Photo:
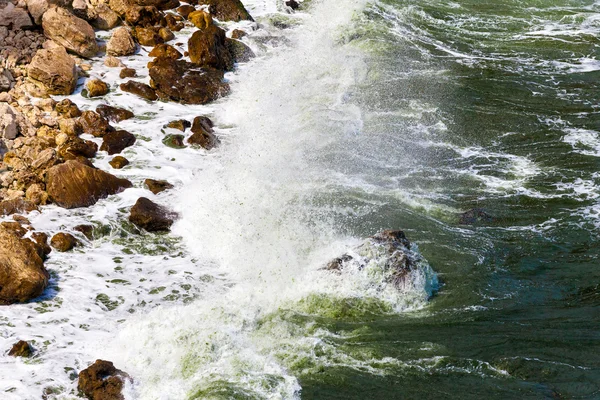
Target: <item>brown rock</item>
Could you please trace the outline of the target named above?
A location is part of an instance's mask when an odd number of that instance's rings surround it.
[[[178,59],[182,57],[182,54],[176,49],[172,46],[167,44],[157,44],[153,49],[148,55],[151,57],[163,57],[173,59]]]
[[[108,55],[107,54],[104,61],[104,65],[110,68],[115,68],[119,67],[121,68],[125,67],[125,64],[118,58],[114,56]]]
[[[134,113],[130,111],[123,108],[119,108],[110,106],[104,104],[100,105],[96,108],[96,112],[103,117],[113,122],[118,122],[129,119],[134,117]]]
[[[146,26],[151,27],[159,23],[162,17],[162,15],[156,7],[152,6],[135,6],[127,8],[127,9],[124,15],[126,22],[131,26]],[[112,5],[113,0],[111,0]]]
[[[98,148],[97,144],[92,141],[82,139],[78,137],[69,137],[66,141],[58,146],[58,155],[64,160],[79,160],[82,158],[91,158],[95,157]]]
[[[86,87],[88,91],[88,97],[97,97],[106,95],[110,89],[106,83],[99,79],[94,78],[87,81],[86,83]]]
[[[8,200],[0,201],[0,216],[4,216],[13,214],[18,213],[27,213],[33,211],[38,211],[38,207],[32,202],[21,199],[14,199]]]
[[[144,183],[153,194],[156,194],[169,189],[173,188],[174,186],[168,182],[164,180],[145,179]]]
[[[212,121],[206,117],[200,116],[194,119],[191,130],[193,133],[188,139],[188,143],[195,145],[198,145],[208,150],[209,150],[217,146],[220,142],[214,133],[212,126]]]
[[[82,126],[83,132],[91,134],[96,137],[103,137],[106,133],[114,131],[114,127],[109,124],[108,120],[97,113],[90,110],[85,110],[82,114],[79,120]]]
[[[33,23],[27,12],[24,8],[19,7],[15,7],[15,5],[10,2],[2,4],[0,15],[0,27],[6,27],[12,30],[23,30],[21,29],[32,27]]]
[[[21,223],[17,222],[3,221],[4,222],[0,222],[0,226],[4,229],[12,233],[18,237],[21,238],[25,236],[26,233],[27,235],[28,230],[27,228],[22,226]]]
[[[158,34],[164,42],[167,42],[172,40],[175,39],[175,35],[173,33],[169,28],[164,27],[159,29]]]
[[[145,46],[155,46],[158,44],[163,42],[163,40],[155,30],[151,27],[141,27],[137,26],[135,30],[135,35],[137,40],[140,45]]]
[[[92,240],[93,238],[94,225],[82,224],[74,227],[72,229],[83,234],[88,240]]]
[[[168,231],[173,223],[177,215],[158,205],[147,198],[141,197],[132,208],[129,218],[129,221],[133,223],[140,228],[151,232]]]
[[[125,157],[121,156],[115,156],[109,163],[113,168],[117,169],[121,169],[127,165],[129,164],[129,162]]]
[[[119,77],[122,79],[134,77],[137,75],[136,72],[136,70],[131,68],[123,68],[120,72]]]
[[[70,136],[77,136],[83,132],[82,127],[78,119],[74,118],[63,119],[59,120],[59,127],[60,131]]]
[[[79,373],[78,390],[90,400],[123,400],[122,391],[125,381],[132,379],[125,373],[115,368],[112,362],[101,360],[97,360],[94,364]]]
[[[195,7],[190,5],[185,4],[179,7],[178,7],[176,11],[185,18],[187,19],[189,14],[195,11],[196,10]]]
[[[47,0],[26,0],[27,10],[32,17],[36,25],[41,25],[42,19],[43,14],[48,10],[49,4]]]
[[[95,33],[92,27],[84,20],[77,17],[64,8],[54,7],[45,12],[42,19],[42,25],[46,36],[58,44],[75,53],[83,57],[88,58],[95,56],[98,52]]]
[[[95,204],[98,200],[119,192],[132,186],[131,182],[126,179],[121,179],[103,171],[86,166],[76,161],[68,161],[63,164],[55,166],[48,170],[47,175],[47,191],[53,201],[58,205],[65,208],[73,208],[89,206]]]
[[[64,99],[56,104],[55,111],[62,115],[63,117],[68,118],[75,118],[80,116],[81,112],[76,104],[75,104],[69,99]]]
[[[234,39],[240,39],[245,36],[247,36],[247,34],[245,31],[238,29],[234,29],[231,34],[231,38]]]
[[[27,358],[32,356],[33,354],[33,350],[31,346],[30,346],[28,342],[21,340],[20,340],[12,346],[11,350],[9,351],[8,355],[14,357],[23,357]]]
[[[197,10],[193,9],[187,16],[187,19],[191,22],[199,29],[205,29],[209,26],[214,25],[212,17],[209,13],[203,10]]]
[[[135,53],[137,47],[134,40],[132,35],[130,29],[125,27],[121,27],[116,29],[107,44],[107,49],[106,47],[107,54],[114,56],[126,56],[131,55]]]
[[[298,9],[300,5],[297,1],[293,0],[287,0],[286,2],[285,0],[285,5],[289,7],[293,10],[297,10]]]
[[[177,19],[175,15],[168,13],[170,14],[165,15],[164,19],[163,20],[167,27],[172,31],[179,31],[184,28],[185,25]]]
[[[120,85],[120,89],[126,92],[129,92],[151,101],[156,100],[158,97],[154,89],[147,85],[143,83],[130,80],[127,82]]]
[[[190,122],[186,120],[181,119],[179,120],[170,121],[166,126],[168,128],[176,129],[185,132],[186,128],[192,127]]]
[[[13,233],[0,226],[0,304],[10,304],[18,302],[24,302],[34,298],[40,296],[48,283],[49,275],[43,265],[43,261],[36,250],[34,243],[28,239],[21,239]]]
[[[205,104],[229,93],[229,85],[223,81],[223,72],[215,69],[200,69],[193,65],[185,61],[179,60],[172,60],[164,58],[156,58],[149,70],[151,81],[161,98],[168,99],[181,102],[185,104]]]
[[[48,200],[48,194],[44,190],[43,185],[35,183],[29,186],[26,190],[25,196],[27,200],[37,205],[45,205]]]
[[[226,44],[226,36],[224,30],[214,25],[211,25],[201,30],[194,32],[188,42],[188,51],[191,62],[202,67],[208,67],[223,70],[232,70],[234,65],[234,60]]]
[[[91,25],[95,28],[101,30],[109,30],[113,28],[118,25],[120,21],[119,16],[117,13],[110,9],[108,5],[103,3],[98,3],[94,9],[96,16],[91,22]]]
[[[136,137],[132,134],[124,130],[116,130],[118,131],[107,133],[103,138],[103,142],[100,148],[101,151],[107,151],[109,155],[111,155],[119,153],[126,148],[131,146],[136,142]]]
[[[41,232],[34,232],[31,234],[31,238],[35,242],[37,251],[39,256],[44,260],[45,260],[52,250],[48,243],[48,234]]]
[[[66,52],[64,47],[58,47],[51,49],[42,49],[38,50],[28,68],[28,75],[30,79],[44,87],[48,94],[63,95],[69,95],[74,91],[77,81],[77,72],[75,62]]]
[[[75,237],[69,233],[59,232],[52,237],[51,242],[51,246],[55,248],[58,252],[66,252],[72,249],[77,245],[77,241]]]
[[[204,5],[208,5],[211,14],[221,21],[235,21],[248,20],[253,21],[253,19],[245,8],[240,0],[199,0],[197,4]]]

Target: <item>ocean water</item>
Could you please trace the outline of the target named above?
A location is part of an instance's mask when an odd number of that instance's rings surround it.
[[[84,110],[105,102],[133,110],[137,117],[117,125],[137,135],[137,144],[124,152],[131,165],[113,173],[132,179],[135,187],[86,209],[68,211],[52,206],[29,218],[37,229],[54,232],[92,221],[97,237],[71,253],[53,253],[47,263],[53,282],[41,300],[0,309],[0,399],[75,399],[77,372],[99,358],[111,360],[135,379],[126,389],[126,399],[442,399],[600,398],[600,269],[598,239],[600,224],[600,60],[600,2],[588,0],[454,1],[432,0],[312,0],[292,15],[279,1],[253,0],[245,3],[258,23],[227,24],[252,31],[245,41],[258,56],[227,76],[233,93],[207,107],[148,102],[118,90],[118,73],[95,59],[91,72],[116,88],[104,99],[85,99],[79,91],[71,97]],[[419,271],[402,291],[386,286],[380,266],[385,260],[377,257],[367,270],[332,274],[320,267],[382,229],[402,229],[418,247]],[[214,150],[172,149],[162,144],[168,120],[210,115],[223,144]],[[142,195],[176,210],[181,216],[170,235],[138,234],[126,220],[130,206]],[[31,340],[38,353],[30,360],[15,360],[4,353],[17,339]],[[495,218],[472,226],[459,224],[460,213],[479,207]],[[144,178],[168,179],[176,189],[154,196],[142,187]],[[125,60],[147,82],[147,48]],[[110,157],[101,152],[95,164],[108,170]]]

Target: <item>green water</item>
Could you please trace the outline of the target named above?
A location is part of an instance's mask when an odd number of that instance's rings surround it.
[[[349,135],[343,140],[355,145],[356,154],[336,157],[333,145],[330,160],[325,162],[334,173],[342,173],[356,180],[333,189],[322,201],[353,207],[359,213],[337,215],[338,224],[356,237],[369,235],[382,227],[403,228],[440,276],[441,289],[424,310],[398,315],[368,312],[358,316],[310,320],[341,336],[323,340],[364,363],[362,367],[350,367],[331,359],[320,368],[293,363],[293,372],[299,376],[303,399],[496,398],[600,398],[600,249],[597,242],[600,225],[600,113],[599,109],[600,69],[600,4],[589,0],[573,1],[390,0],[368,6],[342,35],[344,44],[360,48],[368,54],[366,79],[347,96],[362,109],[365,137]],[[481,207],[495,219],[472,226],[458,225],[458,213]]]

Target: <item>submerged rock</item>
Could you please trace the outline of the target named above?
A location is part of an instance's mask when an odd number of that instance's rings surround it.
[[[182,119],[178,119],[180,120],[174,120],[169,122],[166,126],[168,128],[180,130],[180,131],[185,132],[185,130],[191,126],[191,124],[189,121]]]
[[[157,194],[163,191],[173,188],[174,186],[168,182],[164,180],[145,179],[144,183],[146,186],[153,194]]]
[[[14,357],[23,357],[27,358],[32,356],[33,354],[33,350],[29,343],[25,341],[21,340],[20,340],[12,346],[11,350],[9,351],[8,355]]]
[[[140,82],[130,80],[120,85],[120,89],[126,92],[132,93],[137,95],[148,100],[153,101],[159,99],[154,89],[148,85]]]
[[[208,118],[203,116],[199,116],[194,119],[191,129],[193,133],[188,139],[188,143],[195,145],[199,145],[205,149],[209,150],[217,146],[220,142],[214,133],[213,128],[212,130],[213,125],[212,121]]]
[[[103,104],[96,107],[96,112],[104,118],[108,119],[112,122],[120,122],[134,117],[134,113],[130,111],[123,108],[114,107]]]
[[[168,231],[173,223],[177,215],[174,213],[144,197],[140,197],[132,208],[129,218],[129,221],[133,223],[140,228],[150,232]]]
[[[65,208],[69,208],[86,207],[95,204],[98,200],[120,192],[125,189],[133,186],[129,180],[118,178],[106,172],[92,168],[77,161],[72,160],[50,168],[47,173],[47,191],[53,201],[58,205]]]
[[[30,240],[21,238],[14,232],[0,225],[0,305],[10,304],[27,301],[36,297],[40,296],[48,284],[49,275],[43,264],[43,260],[36,248],[36,244]]]
[[[74,248],[77,244],[77,239],[72,235],[68,233],[60,232],[52,236],[51,242],[51,246],[55,248],[58,252],[66,252]]]
[[[131,380],[128,374],[114,367],[113,363],[105,360],[96,360],[96,362],[89,367],[81,371],[79,375],[78,390],[90,400],[123,400],[122,390],[126,380]]]
[[[484,209],[480,208],[474,208],[459,215],[459,224],[464,225],[475,225],[481,223],[489,223],[494,221],[494,217],[487,213]]]
[[[437,279],[434,273],[426,262],[418,252],[415,245],[410,242],[402,231],[385,230],[368,239],[351,251],[331,261],[325,266],[326,270],[343,273],[349,270],[355,272],[361,272],[382,281],[378,284],[383,288],[387,285],[392,285],[395,289],[404,291],[424,289],[429,297],[437,288]]]

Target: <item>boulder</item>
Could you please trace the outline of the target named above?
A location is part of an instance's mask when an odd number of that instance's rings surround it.
[[[87,159],[88,158],[94,158],[98,149],[98,145],[92,141],[82,139],[78,137],[68,137],[65,141],[58,146],[58,155],[64,160],[80,160],[83,158]]]
[[[36,249],[35,243],[28,239],[23,239],[14,233],[0,225],[0,305],[12,304],[19,302],[24,302],[40,296],[48,284],[49,275],[43,264],[43,261]]]
[[[125,157],[121,156],[115,156],[109,163],[113,169],[121,169],[124,167],[129,164],[129,162]]]
[[[106,50],[108,55],[117,56],[126,56],[134,54],[136,50],[136,44],[131,33],[130,29],[125,27],[121,27],[116,29],[107,44]]]
[[[45,205],[48,200],[48,194],[44,191],[44,186],[38,183],[34,183],[27,187],[25,194],[25,198],[29,201],[37,205]],[[50,149],[53,151],[55,149]]]
[[[42,21],[42,17],[44,13],[48,10],[49,6],[48,0],[25,0],[27,9],[33,20],[36,25],[41,25]]]
[[[153,232],[168,231],[173,223],[177,215],[171,212],[148,199],[143,197],[140,197],[132,208],[129,217],[129,221],[136,225],[136,226],[149,232]]]
[[[130,111],[123,108],[119,108],[106,105],[102,104],[97,107],[96,110],[97,113],[104,118],[112,122],[118,122],[129,119],[134,117],[134,113]]]
[[[28,342],[21,340],[20,340],[12,346],[11,350],[9,351],[8,355],[14,357],[22,357],[27,358],[32,356],[33,354],[33,350],[31,346],[30,346]]]
[[[123,68],[120,72],[119,77],[122,79],[134,77],[137,75],[136,70],[131,68]]]
[[[107,54],[104,61],[104,65],[110,68],[115,68],[119,67],[121,68],[125,67],[125,64],[118,58],[114,56],[108,55]]]
[[[106,95],[109,91],[109,88],[107,84],[101,80],[96,78],[92,78],[94,79],[89,79],[86,83],[86,88],[88,92],[88,97],[98,97]]]
[[[190,13],[196,11],[195,7],[191,5],[187,4],[185,4],[177,8],[177,10],[176,10],[182,17],[187,19]]]
[[[131,379],[126,373],[115,368],[112,362],[101,360],[96,360],[96,362],[89,367],[83,370],[79,373],[78,390],[86,397],[91,400],[123,400],[122,390],[126,381]]]
[[[188,138],[188,143],[194,145],[198,145],[208,150],[209,150],[217,146],[220,142],[214,133],[212,121],[206,117],[200,116],[194,119],[191,130],[193,134]]]
[[[207,11],[203,10],[197,10],[193,9],[187,16],[187,19],[199,29],[205,29],[209,26],[214,25],[212,17]]]
[[[243,62],[248,62],[251,58],[256,57],[254,53],[247,45],[242,42],[238,40],[226,38],[226,46],[233,59],[236,63]]]
[[[57,103],[55,107],[55,111],[65,118],[75,118],[81,116],[81,112],[77,105],[69,99],[64,99]]]
[[[20,7],[16,7],[12,2],[8,2],[4,4],[0,3],[0,27],[6,27],[11,30],[21,30],[33,26],[33,23],[28,13],[25,9]]]
[[[233,69],[234,65],[234,60],[226,44],[226,32],[213,24],[211,24],[205,28],[194,32],[188,42],[188,51],[191,62],[202,67],[208,67],[227,71]]]
[[[75,89],[78,77],[75,62],[67,53],[64,47],[61,46],[50,49],[42,49],[38,50],[28,68],[28,77],[44,87],[47,93],[57,95],[70,95]]]
[[[151,57],[163,57],[173,59],[179,59],[184,56],[176,49],[172,46],[167,44],[157,44],[153,49],[148,55]]]
[[[144,183],[149,190],[154,194],[156,194],[169,189],[173,188],[174,186],[168,182],[164,180],[145,179]]]
[[[223,81],[224,72],[214,69],[201,69],[192,64],[182,60],[173,60],[165,58],[156,58],[149,70],[150,77],[152,78],[151,83],[161,98],[177,101],[186,104],[205,104],[229,93],[229,85]]]
[[[245,8],[240,0],[199,0],[197,4],[204,5],[208,5],[211,14],[221,21],[235,21],[248,20],[253,21],[253,19]]]
[[[130,80],[120,85],[120,89],[123,91],[135,94],[145,99],[153,101],[157,99],[158,97],[154,89],[148,85],[140,82]]]
[[[91,21],[92,19],[96,18],[96,14],[93,6],[86,0],[72,0],[71,7],[73,14],[78,17],[87,21]]]
[[[166,42],[170,41],[174,39],[175,39],[175,35],[173,33],[169,28],[163,27],[158,30],[158,34],[163,41]]]
[[[42,25],[44,30],[44,34],[50,39],[69,50],[85,58],[90,58],[96,55],[99,49],[96,40],[95,32],[88,22],[82,19],[77,17],[64,8],[54,7],[45,12],[42,19]]]
[[[78,243],[76,238],[72,235],[68,233],[60,232],[52,236],[51,242],[51,246],[60,252],[66,252],[74,248]]]
[[[160,36],[155,30],[154,28],[150,27],[141,27],[137,26],[135,30],[135,36],[139,44],[143,46],[155,46],[160,43],[164,41]]]
[[[111,155],[119,153],[126,148],[132,146],[136,140],[136,136],[124,130],[118,130],[113,132],[107,133],[103,138],[103,142],[100,148],[101,151],[107,151],[109,155]]]
[[[36,247],[38,251],[38,255],[44,260],[45,260],[52,250],[48,243],[48,234],[41,232],[33,232],[31,235],[31,239],[36,243]]]
[[[10,200],[6,200],[0,201],[0,216],[10,215],[18,213],[27,213],[33,211],[38,211],[38,207],[33,203],[29,201],[22,199],[12,199]]]
[[[85,110],[82,114],[79,119],[81,125],[84,132],[91,134],[96,137],[102,137],[107,133],[116,130],[109,123],[107,119],[103,117],[99,114],[95,112],[90,110]]]
[[[95,28],[101,30],[109,30],[113,28],[118,25],[120,21],[119,16],[117,13],[110,9],[108,5],[103,3],[100,3],[96,5],[94,10],[97,16],[91,21],[91,25]]]
[[[127,9],[124,15],[126,22],[131,26],[152,27],[156,25],[161,21],[162,15],[158,9],[154,6],[135,6],[127,8]]]
[[[69,208],[85,207],[95,204],[98,200],[120,192],[125,189],[133,186],[128,179],[122,179],[100,170],[92,168],[76,161],[72,160],[48,169],[46,181],[47,191],[53,202],[62,207]]]

